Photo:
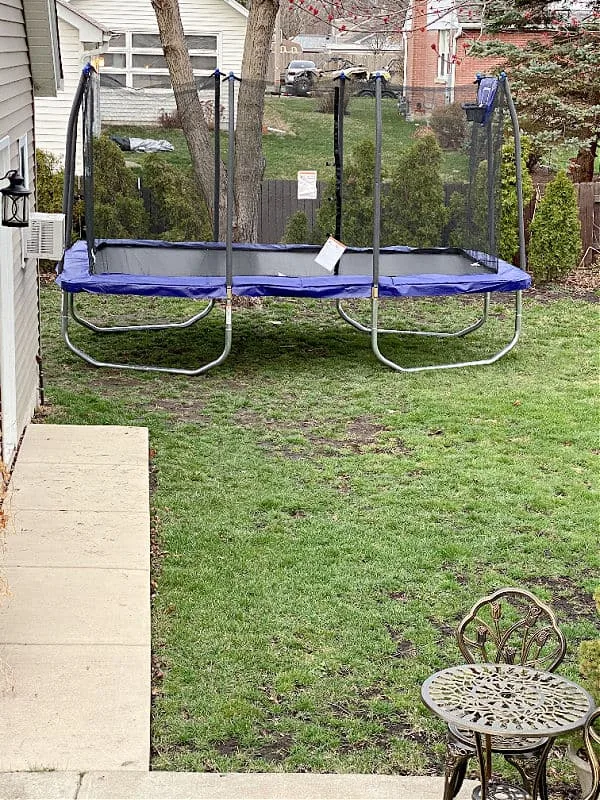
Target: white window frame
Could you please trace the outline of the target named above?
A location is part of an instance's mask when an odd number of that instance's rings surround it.
[[[133,66],[133,58],[137,55],[159,56],[164,57],[163,48],[142,48],[133,46],[133,37],[139,35],[149,35],[158,36],[157,31],[145,31],[135,30],[124,32],[115,32],[115,36],[125,36],[125,47],[111,47],[110,43],[104,55],[125,55],[125,67],[102,66],[100,72],[107,77],[111,75],[125,75],[125,86],[115,84],[113,88],[143,88],[147,91],[164,91],[171,90],[170,82],[168,87],[134,87],[134,79],[136,75],[143,75],[170,76],[167,68],[147,68]],[[187,31],[185,36],[209,36],[215,38],[215,49],[194,49],[188,51],[190,56],[206,56],[215,58],[215,67],[208,69],[193,69],[194,77],[208,77],[220,63],[221,43],[221,37],[219,33],[211,31],[203,31],[199,32]],[[112,88],[106,83],[103,88]]]
[[[10,467],[18,445],[16,355],[15,314],[13,247],[12,229],[0,224],[0,378],[2,413],[1,419],[2,431],[2,449],[1,456],[6,466]],[[6,136],[0,139],[0,176],[4,175],[11,167],[10,150],[10,138]]]
[[[451,57],[452,59],[452,37],[450,29],[440,29],[438,33],[438,41],[437,52],[438,56],[437,65],[437,77],[440,79],[446,79],[451,74],[452,68]]]

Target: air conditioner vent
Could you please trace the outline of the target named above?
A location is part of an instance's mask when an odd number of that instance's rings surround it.
[[[64,250],[64,241],[65,215],[57,213],[43,213],[38,212],[30,214],[30,222],[26,244],[26,257],[53,260],[58,260],[62,258]]]

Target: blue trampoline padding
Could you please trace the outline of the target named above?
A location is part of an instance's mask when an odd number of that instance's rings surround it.
[[[90,273],[86,242],[79,241],[66,251],[62,271],[57,278],[58,285],[67,292],[80,293],[173,297],[196,299],[218,299],[227,296],[224,277],[183,276],[179,277],[117,273]],[[528,274],[505,261],[499,260],[497,273],[489,271],[466,275],[432,273],[395,276],[379,276],[379,296],[388,298],[456,295],[465,293],[506,292],[526,289],[532,284]],[[327,299],[358,298],[370,298],[372,281],[371,275],[326,275],[300,277],[273,276],[269,275],[233,276],[233,294],[238,296],[257,297],[307,297]],[[200,249],[198,243],[175,243],[147,241],[108,240],[98,245],[129,247],[185,248]],[[278,250],[297,253],[304,251],[311,262],[319,248],[308,245],[234,245],[241,250]],[[385,248],[385,252],[411,253],[413,248],[399,246],[392,248]],[[201,249],[223,249],[223,245],[218,243],[202,243]],[[349,248],[347,252],[358,252],[358,249]]]

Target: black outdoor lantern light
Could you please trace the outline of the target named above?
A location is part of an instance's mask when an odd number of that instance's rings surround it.
[[[0,190],[2,197],[2,225],[8,227],[27,227],[29,224],[29,198],[31,191],[26,188],[24,184],[24,179],[17,170],[9,170],[3,179],[9,179],[9,185]]]

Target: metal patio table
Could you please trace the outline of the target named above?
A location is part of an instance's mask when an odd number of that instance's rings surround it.
[[[474,663],[447,668],[430,676],[422,685],[422,697],[426,706],[445,721],[474,734],[482,786],[474,790],[473,797],[482,800],[488,800],[490,792],[492,737],[548,738],[534,778],[532,797],[536,797],[546,760],[554,740],[557,736],[583,727],[595,704],[588,692],[578,685],[558,675],[519,665],[484,663]]]

